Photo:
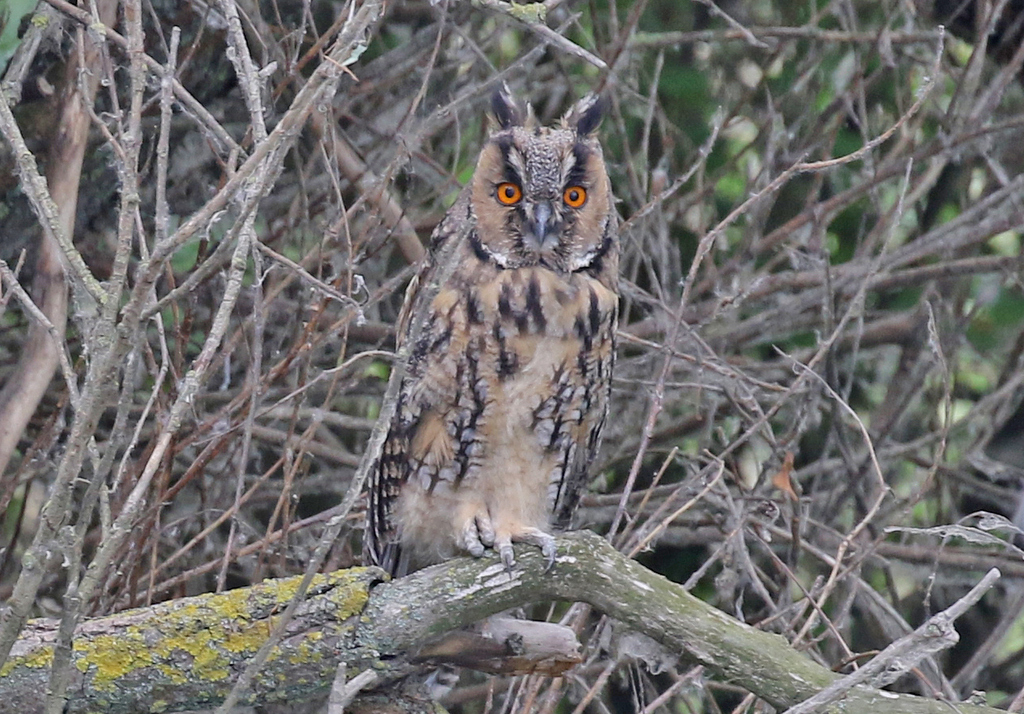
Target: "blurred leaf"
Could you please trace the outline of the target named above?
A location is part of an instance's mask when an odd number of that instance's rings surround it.
[[[380,360],[374,360],[367,365],[364,370],[364,377],[375,378],[384,381],[388,380],[390,376],[390,366],[387,362]]]

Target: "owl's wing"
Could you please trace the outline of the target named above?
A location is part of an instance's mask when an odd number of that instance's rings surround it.
[[[595,273],[590,276],[606,287],[604,291],[589,291],[587,310],[577,309],[581,314],[585,313],[589,319],[577,322],[577,335],[580,340],[580,353],[576,362],[581,374],[582,395],[570,410],[581,415],[579,423],[563,454],[560,474],[553,474],[552,522],[555,528],[564,530],[569,528],[581,497],[587,486],[594,462],[597,458],[609,409],[616,348],[616,333],[618,322],[617,258],[610,254],[604,275]],[[618,229],[617,221],[613,219],[606,228],[606,234],[614,237]]]
[[[615,332],[617,325],[617,302],[607,305],[608,319],[593,337],[593,346],[589,355],[583,357],[592,378],[585,381],[583,394],[577,408],[585,416],[574,439],[567,446],[560,476],[553,485],[555,493],[552,513],[553,527],[562,530],[568,529],[591,474],[591,466],[597,458],[608,414],[611,390],[611,378],[615,356]]]
[[[368,509],[363,544],[363,563],[380,567],[397,577],[405,573],[407,563],[403,560],[394,509],[403,485],[408,481],[413,467],[411,448],[415,429],[425,411],[421,380],[433,360],[444,359],[445,355],[421,348],[435,343],[447,327],[444,322],[427,315],[427,303],[433,300],[440,282],[444,280],[445,267],[465,230],[468,207],[468,195],[465,191],[434,230],[427,255],[408,287],[396,327],[396,342],[400,354],[408,342],[413,349],[407,350],[396,406],[380,456],[370,473],[368,491]]]
[[[401,484],[406,477],[403,466],[397,457],[402,453],[403,445],[399,443],[389,434],[384,445],[382,453],[371,473],[368,491],[368,508],[363,543],[363,565],[377,565],[392,574],[396,574],[400,553],[399,543],[395,530],[392,513],[394,504],[400,492]]]

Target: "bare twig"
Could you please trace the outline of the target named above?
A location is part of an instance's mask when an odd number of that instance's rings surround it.
[[[499,12],[521,22],[545,42],[553,45],[563,51],[585,61],[601,70],[608,70],[607,64],[600,58],[561,35],[543,23],[540,16],[531,14],[536,5],[520,5],[499,0],[475,0],[473,1],[488,9]]]
[[[787,710],[788,714],[810,714],[817,711],[840,698],[855,687],[863,685],[879,688],[891,683],[911,669],[922,659],[949,648],[959,642],[959,637],[952,623],[975,605],[1000,577],[999,571],[993,568],[965,595],[944,611],[933,616],[911,634],[893,643],[855,672],[835,682],[817,694]]]

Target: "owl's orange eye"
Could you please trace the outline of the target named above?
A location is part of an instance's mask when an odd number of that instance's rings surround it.
[[[497,198],[502,204],[511,206],[516,204],[522,199],[522,190],[517,184],[509,182],[498,184],[497,191]]]
[[[580,208],[586,201],[587,196],[586,191],[582,186],[570,186],[563,192],[563,199],[566,204],[573,208]]]

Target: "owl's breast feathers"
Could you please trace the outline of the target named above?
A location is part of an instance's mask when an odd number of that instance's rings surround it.
[[[583,272],[565,274],[540,266],[504,270],[465,256],[433,300],[426,322],[412,349],[397,408],[378,468],[389,503],[371,495],[371,508],[379,508],[387,553],[372,553],[378,563],[396,570],[399,549],[418,566],[453,556],[460,551],[457,529],[472,509],[488,509],[497,529],[547,528],[550,520],[560,527],[567,527],[586,482],[588,466],[596,455],[606,416],[613,363],[618,297],[606,279]]]

